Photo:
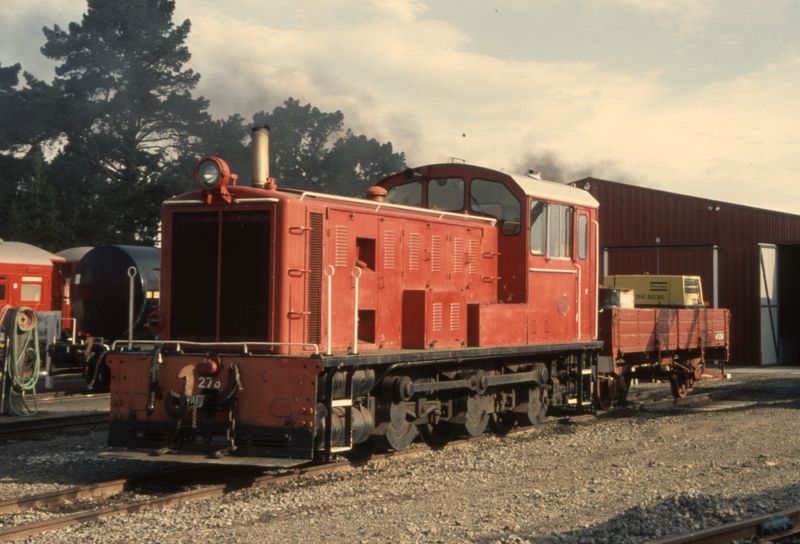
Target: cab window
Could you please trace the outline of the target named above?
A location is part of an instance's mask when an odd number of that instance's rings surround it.
[[[6,283],[7,277],[0,277],[0,301],[2,301],[6,300]]]
[[[572,231],[573,211],[571,207],[557,204],[550,204],[550,208],[548,246],[548,255],[552,258],[568,258],[572,256]]]
[[[480,179],[473,179],[470,186],[470,210],[480,215],[496,217],[504,235],[514,235],[520,232],[521,204],[506,186],[499,182]]]
[[[446,211],[459,211],[463,209],[464,203],[465,184],[462,178],[437,178],[428,181],[428,208]]]
[[[578,231],[578,258],[584,261],[587,257],[588,243],[588,217],[584,214],[579,214],[577,225]]]
[[[547,247],[547,205],[544,201],[533,199],[530,206],[530,249],[532,254],[539,255],[545,255]]]
[[[410,206],[422,207],[422,183],[417,181],[394,186],[388,192],[385,198],[385,202]]]

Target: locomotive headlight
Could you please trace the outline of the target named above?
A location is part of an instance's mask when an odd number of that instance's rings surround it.
[[[201,160],[196,167],[194,171],[194,178],[197,185],[204,191],[208,192],[227,185],[230,178],[230,169],[225,161],[215,156],[208,156]]]

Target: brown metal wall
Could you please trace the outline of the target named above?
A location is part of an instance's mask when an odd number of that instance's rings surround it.
[[[660,274],[701,275],[705,299],[712,301],[712,247],[718,246],[719,286],[719,307],[731,309],[731,364],[748,365],[760,364],[759,243],[800,243],[800,216],[770,211],[591,178],[586,178],[573,183],[578,187],[586,189],[599,201],[600,244],[602,249],[609,248],[609,274],[656,273],[655,251],[658,246]]]

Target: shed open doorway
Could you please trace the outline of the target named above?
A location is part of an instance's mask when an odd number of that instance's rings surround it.
[[[781,365],[800,365],[798,349],[800,341],[800,279],[800,244],[759,244],[759,273],[760,339],[761,349],[760,366]]]

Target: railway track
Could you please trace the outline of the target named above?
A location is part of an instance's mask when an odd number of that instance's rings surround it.
[[[668,537],[648,544],[728,544],[735,541],[762,542],[776,542],[784,538],[800,535],[800,507],[795,509],[760,516],[685,534]]]
[[[133,500],[115,499],[113,504],[99,508],[93,503],[80,511],[30,523],[22,524],[0,530],[0,542],[24,538],[120,514],[139,512],[146,509],[165,509],[182,502],[201,500],[219,497],[229,493],[249,488],[256,488],[274,485],[303,477],[314,476],[329,472],[356,469],[367,462],[343,460],[329,463],[278,471],[264,475],[263,469],[251,470],[246,467],[236,467],[235,480],[221,483],[206,484],[196,489],[184,490],[150,498]],[[116,480],[72,488],[61,491],[0,502],[0,515],[31,509],[48,509],[57,508],[67,502],[105,498],[154,485],[161,487],[167,486],[198,485],[198,480],[207,476],[209,471],[205,465],[192,465],[187,467],[134,478]],[[374,455],[369,462],[377,462],[414,455],[437,449],[457,447],[497,437],[491,433],[476,437],[453,441],[444,446],[432,448],[421,444],[404,451]],[[680,399],[676,406],[707,401],[711,397],[705,393]],[[513,430],[509,435],[529,432],[538,427],[526,427]],[[588,415],[566,420],[574,423],[595,418]],[[217,466],[214,472],[219,480],[221,472],[217,472],[225,466]]]
[[[78,512],[30,523],[22,524],[0,530],[0,542],[20,539],[120,514],[135,513],[147,509],[165,509],[182,502],[201,500],[219,497],[232,492],[250,488],[258,488],[290,481],[298,478],[318,475],[330,472],[354,469],[366,465],[365,461],[342,460],[329,463],[282,471],[266,475],[255,475],[259,470],[248,472],[246,468],[242,478],[242,467],[237,467],[237,481],[215,484],[141,500],[126,500],[98,509],[95,504]],[[53,508],[70,501],[106,497],[152,485],[180,485],[197,484],[197,479],[209,475],[206,465],[193,465],[188,467],[133,478],[116,480],[72,488],[60,491],[0,502],[0,515],[38,508]],[[442,447],[431,448],[423,445],[402,451],[374,455],[368,462],[378,462],[422,453],[428,451],[460,446],[496,437],[488,434],[477,437],[454,441]],[[511,434],[531,431],[533,427],[514,430]],[[215,472],[223,467],[215,466]]]
[[[109,413],[102,413],[81,414],[39,419],[22,419],[5,422],[0,426],[0,441],[23,438],[48,434],[55,434],[65,432],[72,432],[80,430],[89,430],[109,425]]]
[[[48,403],[70,401],[74,400],[95,399],[106,399],[110,398],[110,393],[99,393],[93,392],[86,390],[88,391],[50,391],[36,394],[37,401],[41,403]]]

